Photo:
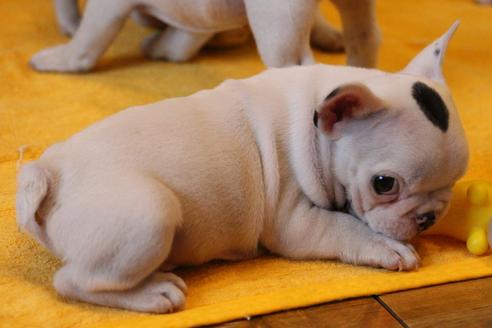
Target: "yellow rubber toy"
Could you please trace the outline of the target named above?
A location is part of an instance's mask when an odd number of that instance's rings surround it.
[[[436,234],[450,236],[466,242],[467,248],[472,254],[481,255],[487,252],[492,242],[491,240],[487,240],[488,230],[492,228],[492,183],[481,180],[457,183],[453,191],[453,195],[449,212],[425,233],[428,234]],[[489,239],[492,237],[492,231],[489,231]]]

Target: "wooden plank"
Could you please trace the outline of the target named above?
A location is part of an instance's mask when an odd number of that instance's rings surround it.
[[[448,328],[457,327],[492,327],[492,277],[418,289],[388,294],[379,297],[396,315],[404,321],[407,326],[413,328],[436,327],[444,327]]]
[[[383,327],[388,328],[401,326],[374,298],[360,298],[350,300],[331,303],[316,306],[277,313],[253,318],[250,320],[235,321],[216,326],[222,328],[238,328],[261,327],[278,328],[301,327],[305,328],[312,327],[355,327]]]

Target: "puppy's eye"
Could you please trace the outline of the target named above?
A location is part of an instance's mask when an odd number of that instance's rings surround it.
[[[392,195],[397,193],[399,188],[398,183],[398,182],[395,178],[388,176],[380,175],[378,175],[373,177],[372,185],[375,192],[380,195]]]

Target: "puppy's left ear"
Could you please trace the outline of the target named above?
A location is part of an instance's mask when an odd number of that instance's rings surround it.
[[[355,83],[342,86],[332,91],[318,107],[315,111],[313,121],[316,127],[320,128],[326,135],[334,136],[334,131],[336,127],[344,122],[355,119],[360,119],[368,115],[382,110],[384,107],[383,101],[375,95],[363,84]]]
[[[442,65],[444,56],[450,39],[456,30],[460,23],[459,21],[455,21],[448,31],[421,51],[401,72],[402,73],[425,77],[432,80],[445,84],[444,78],[442,72]]]

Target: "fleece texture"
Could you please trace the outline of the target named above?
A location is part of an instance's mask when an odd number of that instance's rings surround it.
[[[415,241],[423,260],[422,267],[416,271],[406,273],[359,267],[332,262],[299,262],[269,257],[248,261],[231,263],[219,262],[199,267],[182,269],[178,272],[189,286],[187,310],[170,315],[146,315],[64,300],[56,295],[50,281],[60,262],[18,230],[15,221],[15,177],[18,163],[37,158],[49,145],[66,138],[96,121],[127,107],[190,94],[201,89],[214,87],[224,79],[248,77],[264,69],[252,44],[225,50],[205,50],[191,62],[179,64],[147,61],[139,52],[139,43],[149,31],[129,22],[93,72],[79,75],[39,74],[30,69],[27,63],[31,55],[42,48],[67,41],[57,30],[51,1],[5,0],[0,2],[0,305],[0,327],[113,327],[165,327],[209,324],[346,298],[382,293],[466,279],[492,275],[492,257],[490,253],[480,257],[469,254],[463,243],[443,237],[424,236]],[[445,61],[445,75],[462,118],[471,146],[471,160],[466,179],[492,179],[492,92],[492,47],[490,43],[492,32],[492,7],[476,5],[472,0],[432,0],[417,2],[401,0],[379,0],[377,4],[378,18],[383,36],[379,68],[390,71],[398,71],[422,48],[445,31],[456,18],[461,19],[462,24],[451,42]],[[317,61],[333,64],[343,64],[344,56],[316,52]],[[326,0],[321,7],[332,22],[339,23],[336,12]],[[19,159],[19,147],[24,149],[23,159]]]

